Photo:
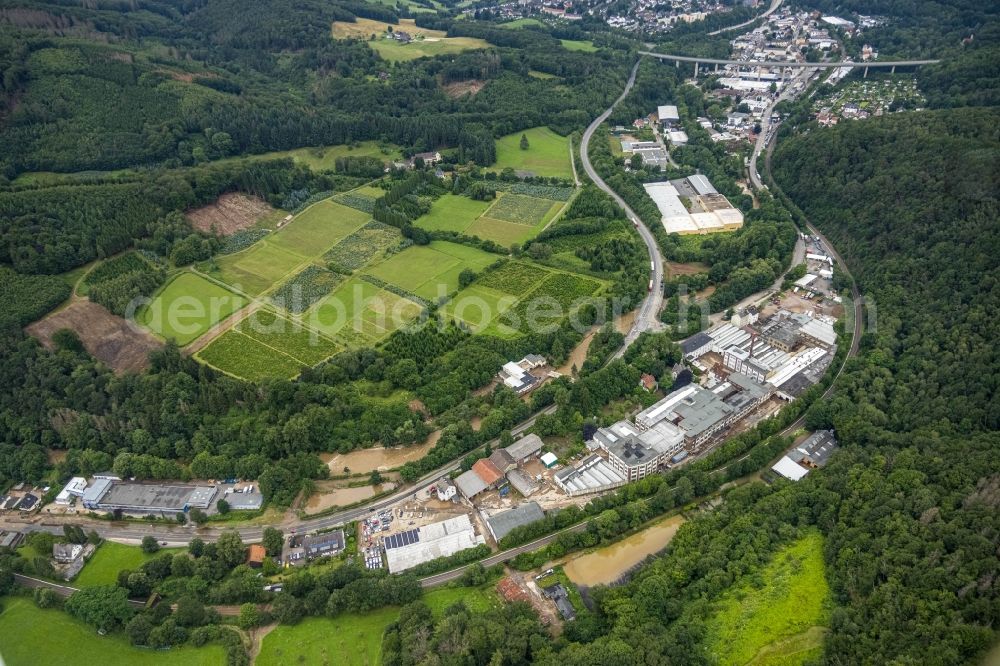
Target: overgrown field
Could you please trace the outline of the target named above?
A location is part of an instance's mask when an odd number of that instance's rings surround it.
[[[568,138],[560,136],[546,127],[537,127],[521,132],[516,132],[498,139],[496,147],[497,161],[491,168],[498,171],[508,167],[518,171],[529,171],[537,176],[556,177],[572,180],[573,174],[570,159]],[[520,138],[523,133],[528,138],[529,146],[527,150],[520,149]]]
[[[383,255],[386,251],[399,246],[402,237],[400,233],[395,227],[373,220],[349,235],[332,247],[324,256],[325,260],[333,262],[339,267],[350,270],[357,270],[377,258]]]
[[[181,347],[193,341],[246,304],[246,299],[194,273],[182,272],[167,283],[148,305],[137,314],[137,321],[165,339],[174,339]]]
[[[757,665],[800,664],[820,656],[825,624],[829,622],[829,589],[824,572],[822,535],[814,531],[782,549],[755,579],[763,581],[762,586],[748,580],[732,590],[722,599],[709,625],[706,643],[720,665],[740,666],[751,663]]]
[[[270,300],[276,305],[296,314],[300,314],[309,308],[312,304],[328,295],[334,288],[344,280],[345,276],[314,265],[311,265],[284,283],[270,295]]]

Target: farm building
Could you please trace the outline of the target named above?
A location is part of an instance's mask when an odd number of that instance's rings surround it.
[[[504,449],[498,449],[491,454],[488,459],[497,469],[504,473],[508,472],[516,467],[516,463],[512,456]]]
[[[526,474],[520,470],[516,469],[512,469],[507,474],[507,479],[511,486],[515,488],[523,497],[528,497],[538,490],[538,485]]]
[[[504,477],[504,473],[493,464],[489,459],[480,459],[473,464],[472,469],[489,488],[497,487]]]
[[[455,485],[460,493],[467,499],[470,500],[481,493],[488,489],[488,484],[483,481],[475,471],[470,469],[462,474],[455,478]]]
[[[550,469],[555,466],[558,461],[557,456],[551,452],[547,452],[540,457],[541,461],[545,467]]]
[[[384,544],[388,568],[391,573],[404,571],[425,562],[452,554],[486,543],[482,536],[476,534],[468,515],[463,514],[447,520],[427,525],[395,535],[386,539]]]
[[[516,441],[505,449],[514,461],[518,463],[523,463],[540,452],[543,446],[542,440],[536,434],[529,434]]]
[[[487,526],[494,539],[498,542],[515,528],[544,519],[544,512],[536,502],[526,502],[513,509],[495,514],[486,519]]]

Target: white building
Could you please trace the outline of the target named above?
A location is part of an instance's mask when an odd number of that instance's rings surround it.
[[[383,543],[389,571],[395,573],[406,570],[425,562],[450,555],[485,543],[485,538],[476,534],[468,515],[463,514],[453,518],[428,525],[386,538]]]
[[[81,477],[73,477],[56,497],[56,503],[63,505],[69,505],[74,497],[82,497],[87,487],[87,482],[85,478]]]

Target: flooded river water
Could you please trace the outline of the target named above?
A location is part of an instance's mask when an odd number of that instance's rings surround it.
[[[620,541],[592,552],[572,557],[564,565],[564,570],[570,580],[579,585],[590,586],[601,584],[611,584],[647,557],[665,548],[685,521],[682,516],[673,516]]]

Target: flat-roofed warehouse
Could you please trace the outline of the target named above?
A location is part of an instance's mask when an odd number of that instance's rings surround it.
[[[118,510],[135,513],[180,513],[192,508],[208,508],[216,494],[217,488],[213,486],[194,486],[132,483],[124,482],[109,482],[109,487],[91,507],[109,511]]]
[[[573,467],[568,467],[555,473],[553,477],[556,484],[570,496],[574,496],[600,492],[618,487],[626,483],[625,477],[613,468],[598,455],[592,454]]]
[[[468,515],[463,514],[447,520],[434,523],[407,532],[404,539],[387,539],[384,545],[389,572],[394,573],[406,570],[425,562],[450,555],[485,543],[485,538],[476,534]]]
[[[535,522],[544,518],[544,512],[536,502],[526,502],[513,509],[496,514],[486,519],[487,526],[494,539],[498,542],[515,528]]]

